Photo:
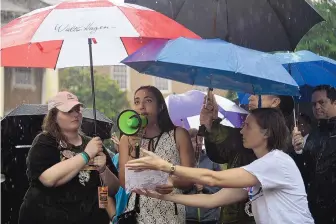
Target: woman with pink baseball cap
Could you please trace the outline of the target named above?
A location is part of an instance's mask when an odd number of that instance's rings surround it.
[[[108,224],[115,213],[115,205],[113,199],[114,194],[118,191],[119,183],[116,169],[110,160],[107,152],[104,148],[101,139],[97,137],[91,139],[80,132],[80,128],[82,120],[82,109],[83,105],[74,94],[65,91],[59,93],[48,102],[48,113],[45,118],[42,126],[43,132],[36,136],[33,142],[27,158],[27,174],[30,186],[26,194],[20,210],[19,224],[33,223],[36,224],[54,223],[61,224],[87,224],[91,223]]]

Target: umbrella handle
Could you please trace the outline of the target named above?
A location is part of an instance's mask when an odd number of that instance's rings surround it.
[[[89,51],[90,63],[90,68],[91,84],[92,92],[93,104],[93,108],[94,126],[94,137],[98,136],[97,135],[97,128],[96,113],[96,109],[95,92],[94,74],[93,64],[92,49],[92,42],[95,43],[96,43],[96,40],[93,38],[88,38]]]
[[[197,135],[204,137],[206,132],[206,128],[205,125],[200,125],[202,126],[199,126],[198,134]],[[208,91],[207,96],[209,96],[209,95],[213,90],[213,88],[208,88]],[[205,105],[206,105],[208,101],[208,97],[206,97]]]

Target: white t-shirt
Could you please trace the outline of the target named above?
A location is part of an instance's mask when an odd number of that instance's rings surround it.
[[[241,168],[256,176],[260,183],[262,183],[247,189],[248,191],[249,198],[252,204],[252,211],[257,224],[313,224],[314,222],[308,207],[307,197],[302,177],[294,161],[290,156],[279,150],[273,150],[250,164]]]

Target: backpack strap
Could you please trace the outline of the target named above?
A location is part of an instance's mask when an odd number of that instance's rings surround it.
[[[135,199],[135,203],[134,210],[138,213],[140,213],[140,204],[139,206],[140,202],[140,195],[138,194],[137,193]],[[140,146],[136,146],[135,148],[136,150],[136,158],[140,158]]]

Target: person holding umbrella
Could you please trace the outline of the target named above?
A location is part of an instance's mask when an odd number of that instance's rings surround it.
[[[296,224],[300,223],[313,224],[314,222],[308,207],[307,197],[303,181],[300,172],[292,158],[281,150],[287,147],[287,137],[289,133],[285,120],[282,114],[279,110],[272,108],[259,108],[252,111],[247,117],[244,125],[241,131],[243,138],[243,144],[246,150],[252,150],[257,159],[250,164],[242,167],[223,171],[214,171],[206,169],[185,167],[173,164],[162,159],[158,156],[148,151],[142,150],[146,157],[130,161],[125,165],[130,169],[141,171],[146,169],[159,170],[184,179],[203,185],[223,187],[219,192],[211,195],[200,194],[190,195],[182,195],[178,194],[166,195],[161,195],[151,191],[136,190],[137,193],[189,206],[211,208],[226,205],[247,199],[251,200],[253,214],[257,224],[287,224],[291,223]]]
[[[243,144],[240,132],[241,128],[233,128],[221,125],[218,116],[218,106],[212,92],[209,93],[206,105],[202,106],[200,117],[200,124],[206,126],[205,143],[206,151],[210,159],[215,162],[221,164],[228,163],[228,169],[240,167],[249,164],[255,160],[256,158],[252,151],[245,148]],[[252,94],[249,99],[249,109],[252,110],[259,107],[266,108],[277,108],[285,115],[287,127],[288,125],[291,131],[291,122],[292,116],[290,116],[294,107],[294,102],[291,96],[262,95],[261,97]],[[224,223],[228,223],[243,224],[253,222],[253,218],[249,217],[246,213],[246,201],[222,207],[222,218]],[[288,139],[286,144],[290,147],[292,142]],[[259,103],[260,98],[261,102]]]
[[[80,127],[82,120],[82,108],[83,104],[79,102],[77,97],[71,93],[65,91],[59,93],[48,102],[48,113],[44,119],[42,128],[43,132],[36,136],[29,151],[27,159],[27,174],[30,185],[20,209],[19,220],[19,224],[27,224],[29,223],[40,224],[48,223],[53,224],[88,224],[95,223],[108,224],[115,213],[115,205],[112,198],[119,188],[119,182],[117,177],[117,172],[111,161],[106,159],[109,156],[100,138],[96,137],[91,139],[80,132]]]
[[[293,139],[293,144],[296,155],[295,159],[306,183],[309,206],[316,223],[317,224],[323,224],[325,223],[332,224],[336,223],[336,183],[335,179],[336,175],[336,151],[335,147],[336,125],[336,89],[328,85],[317,86],[313,91],[312,98],[312,108],[314,116],[317,120],[318,126],[313,128],[305,140],[305,132],[302,130],[294,129],[292,133]]]

